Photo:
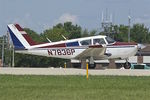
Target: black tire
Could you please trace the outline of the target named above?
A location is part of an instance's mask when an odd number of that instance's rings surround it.
[[[131,67],[131,63],[127,62],[124,63],[124,68],[126,69],[130,69]]]
[[[91,69],[95,69],[96,65],[95,63],[93,64],[89,64],[89,68]]]

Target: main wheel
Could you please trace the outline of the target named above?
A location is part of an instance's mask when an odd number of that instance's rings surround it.
[[[89,64],[89,68],[91,69],[95,69],[96,65],[95,63],[93,64]]]
[[[130,69],[131,67],[131,63],[127,62],[124,63],[124,68],[126,69]]]

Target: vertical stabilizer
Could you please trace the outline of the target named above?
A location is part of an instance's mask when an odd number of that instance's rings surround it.
[[[29,46],[36,45],[36,44],[28,35],[23,29],[24,28],[22,28],[17,24],[9,24],[8,26],[8,30],[14,45],[15,49],[27,49],[31,47]]]

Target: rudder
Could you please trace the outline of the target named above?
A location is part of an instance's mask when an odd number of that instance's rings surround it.
[[[28,35],[18,24],[17,24],[9,24],[8,26],[8,30],[14,45],[15,49],[27,49],[31,47],[29,46],[36,45],[36,44]]]

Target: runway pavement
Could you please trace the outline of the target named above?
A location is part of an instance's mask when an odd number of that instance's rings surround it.
[[[2,68],[1,66],[0,70],[0,74],[4,74],[19,75],[86,75],[86,69],[82,69],[66,68],[67,69],[61,68],[13,68],[7,67],[9,68]],[[91,70],[90,68],[89,73],[89,75],[108,75],[123,76],[150,76],[150,70],[143,70],[135,69],[137,70],[129,69],[113,69],[97,70]]]

